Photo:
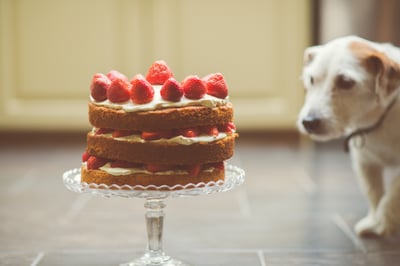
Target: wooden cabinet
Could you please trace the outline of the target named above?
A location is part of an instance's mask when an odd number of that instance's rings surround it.
[[[267,1],[211,0],[198,1],[194,0],[121,0],[117,1],[107,0],[34,0],[0,0],[0,129],[33,129],[72,130],[90,128],[87,117],[87,104],[90,80],[94,72],[106,72],[116,68],[130,77],[139,72],[145,74],[151,63],[158,58],[166,60],[174,72],[175,77],[179,80],[190,74],[206,75],[211,72],[222,72],[228,82],[231,100],[235,105],[235,116],[238,127],[242,129],[272,129],[293,128],[296,116],[304,97],[300,77],[303,50],[308,45],[310,32],[310,2],[305,0],[271,0]]]

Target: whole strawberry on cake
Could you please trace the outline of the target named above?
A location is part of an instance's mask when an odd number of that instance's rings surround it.
[[[181,83],[175,79],[171,70],[164,61],[155,61],[150,67],[146,76],[136,75],[129,81],[125,75],[117,71],[113,70],[105,75],[98,73],[93,76],[90,87],[89,120],[93,128],[87,135],[87,148],[82,157],[81,182],[110,185],[149,186],[183,186],[196,183],[225,180],[224,162],[233,155],[235,139],[237,137],[236,128],[233,122],[233,107],[228,98],[228,87],[221,73],[213,73],[203,78],[193,75],[186,77]]]

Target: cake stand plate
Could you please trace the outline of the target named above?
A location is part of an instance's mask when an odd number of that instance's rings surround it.
[[[146,210],[145,215],[147,231],[147,250],[143,256],[131,262],[125,263],[120,265],[127,266],[189,266],[189,264],[176,260],[165,254],[162,248],[162,241],[163,223],[165,214],[164,209],[166,206],[165,199],[169,197],[177,197],[196,196],[228,191],[240,185],[244,182],[245,174],[244,170],[238,167],[229,164],[225,166],[225,180],[216,182],[189,184],[184,186],[178,185],[172,187],[166,186],[131,186],[127,185],[121,186],[115,185],[95,184],[81,183],[81,174],[80,167],[66,171],[63,175],[63,183],[69,190],[79,193],[88,193],[108,197],[112,197],[116,196],[128,198],[142,198],[146,200],[144,205]]]

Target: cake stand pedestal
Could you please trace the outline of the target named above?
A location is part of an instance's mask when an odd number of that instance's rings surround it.
[[[122,186],[114,185],[109,186],[104,185],[81,183],[81,174],[78,168],[67,171],[63,174],[63,183],[70,191],[81,193],[89,193],[108,197],[112,197],[116,196],[130,198],[141,198],[145,199],[145,216],[147,231],[147,249],[143,256],[128,263],[121,264],[121,266],[189,266],[189,264],[183,262],[172,258],[164,253],[162,246],[163,223],[165,214],[164,209],[166,206],[165,200],[169,197],[180,197],[204,195],[220,192],[224,192],[241,185],[244,181],[245,172],[241,168],[230,165],[226,165],[225,170],[225,181],[183,185],[177,185],[173,187],[165,186],[149,186],[145,187],[141,186],[130,186],[126,185]]]

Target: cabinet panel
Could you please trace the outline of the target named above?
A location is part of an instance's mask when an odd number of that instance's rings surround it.
[[[130,77],[139,72],[144,74],[152,61],[161,58],[167,60],[178,80],[189,74],[205,75],[211,72],[222,72],[228,81],[231,99],[235,105],[236,124],[242,128],[292,128],[302,97],[301,85],[299,78],[302,61],[302,53],[309,40],[309,0],[295,1],[288,0],[278,1],[239,1],[151,0],[85,0],[56,0],[0,0],[0,129],[81,129],[89,127],[87,116],[87,102],[90,79],[94,72],[106,72],[112,69],[118,69]]]

